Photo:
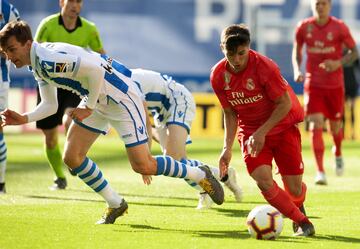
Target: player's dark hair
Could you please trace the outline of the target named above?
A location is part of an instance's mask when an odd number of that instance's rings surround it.
[[[224,29],[221,35],[221,43],[227,51],[234,51],[236,50],[238,46],[246,46],[250,44],[250,32],[248,28],[245,24],[233,24]]]
[[[15,37],[17,41],[23,45],[29,40],[33,41],[31,30],[29,26],[26,22],[21,20],[22,21],[13,21],[8,23],[1,29],[0,34],[0,43],[1,47],[3,47],[7,45],[9,39],[13,36]]]

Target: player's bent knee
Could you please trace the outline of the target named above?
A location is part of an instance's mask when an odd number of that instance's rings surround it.
[[[301,195],[302,193],[302,188],[300,187],[296,188],[289,188],[289,191],[292,196],[297,197]]]
[[[133,170],[137,173],[145,175],[155,175],[157,170],[156,164],[156,160],[153,158],[151,157],[146,160],[134,160],[130,162]]]
[[[273,183],[273,179],[260,179],[262,180],[257,180],[257,184],[259,188],[263,191],[266,191],[270,189],[271,187],[272,189]]]
[[[78,154],[65,152],[63,155],[63,160],[66,165],[70,168],[75,168],[81,165],[85,158],[79,155]]]
[[[151,169],[148,165],[149,164],[144,163],[140,164],[141,163],[137,163],[135,164],[131,164],[133,170],[137,173],[145,175],[154,175],[154,171],[152,170]]]

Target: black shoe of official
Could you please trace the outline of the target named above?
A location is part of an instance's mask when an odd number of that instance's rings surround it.
[[[4,183],[0,183],[0,194],[5,194],[6,193],[5,182]]]
[[[49,189],[54,191],[57,190],[62,190],[66,189],[67,185],[67,182],[65,178],[58,178],[54,180],[54,184],[53,185],[49,187]]]

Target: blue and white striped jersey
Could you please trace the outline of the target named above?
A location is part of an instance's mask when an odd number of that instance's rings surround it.
[[[0,29],[1,29],[9,22],[17,20],[20,20],[20,16],[18,10],[11,4],[8,1],[4,0],[0,0]],[[9,74],[9,70],[10,62],[4,58],[2,56],[0,60],[1,75],[0,80],[0,84],[2,84],[7,81],[7,86],[10,81]]]
[[[172,123],[181,124],[187,121],[187,118],[193,119],[194,115],[195,103],[191,94],[183,85],[178,83],[168,76],[153,71],[141,69],[131,69],[132,73],[131,78],[137,84],[144,96],[147,104],[147,108],[154,118],[155,122],[155,127]],[[186,126],[187,130],[191,127]]]
[[[30,69],[33,73],[40,87],[49,84],[54,87],[69,90],[77,94],[81,97],[87,97],[87,107],[94,109],[97,103],[105,104],[111,101],[118,103],[127,95],[129,91],[135,92],[140,97],[140,92],[134,82],[130,79],[131,71],[120,63],[106,56],[85,49],[80,47],[64,43],[40,43],[33,42],[30,54],[31,58],[31,65]]]

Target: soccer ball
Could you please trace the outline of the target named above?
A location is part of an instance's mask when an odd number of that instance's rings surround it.
[[[277,209],[270,205],[262,205],[254,208],[249,214],[247,218],[247,222],[248,230],[251,236],[252,237],[258,239],[273,240],[279,236],[283,228],[283,220],[282,215]]]

